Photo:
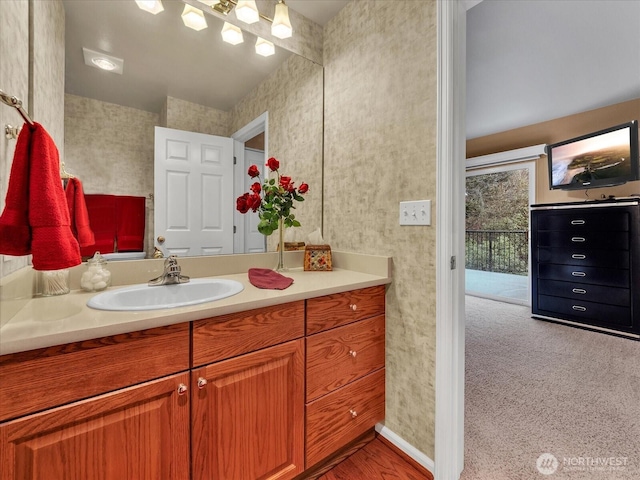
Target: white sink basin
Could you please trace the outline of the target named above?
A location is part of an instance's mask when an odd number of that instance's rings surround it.
[[[134,311],[175,308],[215,301],[235,295],[241,292],[244,288],[240,282],[226,279],[192,279],[187,283],[171,285],[151,286],[144,284],[135,285],[127,287],[108,290],[93,297],[87,302],[88,306],[95,309],[115,311]]]

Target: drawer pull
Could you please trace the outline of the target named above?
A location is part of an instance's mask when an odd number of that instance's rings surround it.
[[[587,308],[583,306],[577,305],[573,305],[572,308],[574,310],[584,312],[588,309]]]
[[[587,293],[586,290],[577,288],[573,288],[572,291],[573,293],[578,294],[585,294]]]
[[[354,410],[352,409],[349,411],[351,415],[352,416],[350,417],[355,419],[357,416],[357,412]]]
[[[188,387],[184,384],[180,383],[177,389],[178,396],[179,395],[183,395],[187,393],[188,389]]]
[[[203,389],[207,384],[208,383],[206,379],[202,377],[199,377],[197,383],[198,389]]]
[[[572,276],[579,277],[586,277],[586,273],[585,272],[575,271],[577,272],[572,272]]]
[[[350,304],[349,307],[351,310],[355,312],[357,309],[357,305],[355,304]]]
[[[573,242],[579,243],[584,242],[587,240],[583,237],[572,237],[571,240]]]
[[[586,223],[585,220],[580,219],[576,219],[571,221],[571,225],[584,225]]]
[[[572,254],[572,259],[586,259],[586,255],[582,254]]]
[[[356,357],[357,353],[356,351],[352,350],[350,350],[349,353],[350,356],[354,358]]]

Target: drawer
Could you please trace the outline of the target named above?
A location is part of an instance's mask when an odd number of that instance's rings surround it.
[[[306,328],[307,334],[315,333],[385,313],[385,287],[383,285],[320,297],[307,300],[307,324]]]
[[[311,403],[306,406],[306,468],[309,468],[370,429],[377,423],[384,419],[385,411],[385,370],[381,369],[343,387]]]
[[[0,419],[5,420],[111,391],[189,369],[189,323],[182,323],[174,325],[24,352],[0,356]]]
[[[630,263],[629,252],[624,250],[588,250],[577,248],[563,248],[539,247],[537,250],[538,257],[537,261],[540,263],[550,263],[570,265],[612,268],[629,269]]]
[[[553,316],[556,314],[561,318],[582,323],[604,326],[627,327],[629,328],[633,325],[630,308],[609,305],[592,302],[576,300],[544,295],[538,295],[538,307],[542,312],[533,312]]]
[[[538,264],[538,278],[543,279],[564,281],[570,283],[591,284],[622,288],[630,288],[630,270],[614,269],[566,265],[546,264]]]
[[[591,211],[577,210],[551,213],[547,212],[534,212],[537,216],[538,230],[553,230],[579,232],[596,231],[602,231],[606,232],[615,231],[629,231],[630,221],[629,213],[624,211],[608,208],[606,209],[592,209]]]
[[[306,374],[307,384],[306,397],[308,401],[328,393],[352,381],[383,367],[385,363],[385,317],[381,315],[375,317],[323,332],[307,338],[307,365]]]
[[[622,288],[615,288],[603,286],[587,284],[579,284],[550,280],[538,280],[538,294],[569,298],[579,301],[594,301],[611,305],[617,305],[626,307],[630,306],[631,299],[630,290]]]
[[[616,250],[629,250],[630,240],[627,232],[618,233],[602,232],[584,232],[576,233],[565,231],[539,231],[537,237],[537,247],[544,247],[569,248],[593,249]]]
[[[304,333],[304,301],[299,301],[286,304],[257,309],[200,320],[193,322],[193,341],[192,366],[199,366],[257,350],[302,337]]]

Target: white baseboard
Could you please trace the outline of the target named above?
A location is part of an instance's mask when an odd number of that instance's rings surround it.
[[[375,426],[376,431],[382,436],[418,463],[433,473],[435,472],[435,462],[430,458],[398,435],[383,425],[379,423]]]

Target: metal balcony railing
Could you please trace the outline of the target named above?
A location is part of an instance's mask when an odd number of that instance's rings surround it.
[[[528,275],[528,230],[509,231],[505,230],[467,230],[465,243],[466,263],[465,267],[468,269],[522,275]]]

